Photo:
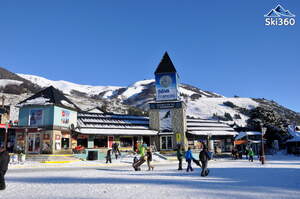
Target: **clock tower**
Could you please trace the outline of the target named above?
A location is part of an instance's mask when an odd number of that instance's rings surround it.
[[[186,106],[184,102],[180,100],[179,89],[179,77],[175,68],[167,52],[165,52],[162,59],[159,64],[155,71],[155,79],[156,95],[155,102],[150,103],[150,110],[149,114],[150,124],[150,128],[158,131],[158,138],[156,141],[156,146],[159,146],[159,150],[171,150],[176,148],[180,143],[185,149],[187,145],[185,133],[186,131]]]

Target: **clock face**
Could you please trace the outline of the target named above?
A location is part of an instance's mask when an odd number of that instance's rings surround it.
[[[161,85],[165,88],[169,87],[171,85],[172,81],[171,77],[167,75],[165,75],[161,77],[160,80],[160,85]]]

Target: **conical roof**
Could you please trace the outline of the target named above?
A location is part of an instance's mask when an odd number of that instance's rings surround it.
[[[165,52],[162,59],[159,64],[154,74],[165,73],[174,73],[172,72],[176,73],[176,70],[167,52]]]
[[[45,89],[40,91],[32,96],[24,100],[18,104],[18,106],[33,105],[54,105],[65,108],[75,110],[80,110],[80,108],[79,108],[72,102],[60,91],[52,86],[46,88]]]

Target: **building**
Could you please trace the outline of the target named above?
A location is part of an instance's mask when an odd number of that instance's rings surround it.
[[[112,143],[118,143],[122,151],[128,151],[135,150],[137,146],[138,142],[145,143],[149,146],[154,144],[154,138],[157,134],[157,132],[153,130],[149,129],[149,117],[136,116],[113,114],[108,114],[89,112],[78,112],[78,125],[77,129],[75,129],[78,133],[77,137],[74,140],[74,144],[83,146],[87,148],[96,148],[101,149],[112,148]]]
[[[23,151],[26,153],[72,153],[71,142],[71,131],[77,124],[77,111],[80,109],[63,94],[63,93],[51,86],[26,99],[18,104],[20,108],[19,115],[19,124],[16,130],[16,149]]]

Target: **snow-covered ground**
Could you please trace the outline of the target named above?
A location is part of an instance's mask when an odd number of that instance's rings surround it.
[[[278,155],[276,156],[267,156],[267,160],[265,165],[261,165],[257,160],[253,163],[246,160],[241,160],[219,159],[210,161],[209,165],[211,173],[208,177],[199,177],[200,169],[194,165],[194,172],[177,171],[177,161],[168,161],[154,162],[155,167],[154,171],[146,171],[146,165],[142,165],[142,171],[138,172],[134,172],[127,160],[109,165],[97,162],[78,162],[63,166],[55,165],[44,166],[44,168],[37,162],[37,167],[33,167],[26,163],[22,168],[15,166],[11,166],[6,176],[7,182],[7,189],[4,191],[0,191],[0,199],[14,199],[18,198],[27,199],[31,198],[50,199],[71,199],[108,198],[149,198],[153,199],[158,198],[176,198],[180,199],[184,198],[233,199],[280,199],[284,198],[289,199],[298,199],[300,195],[300,157]]]

